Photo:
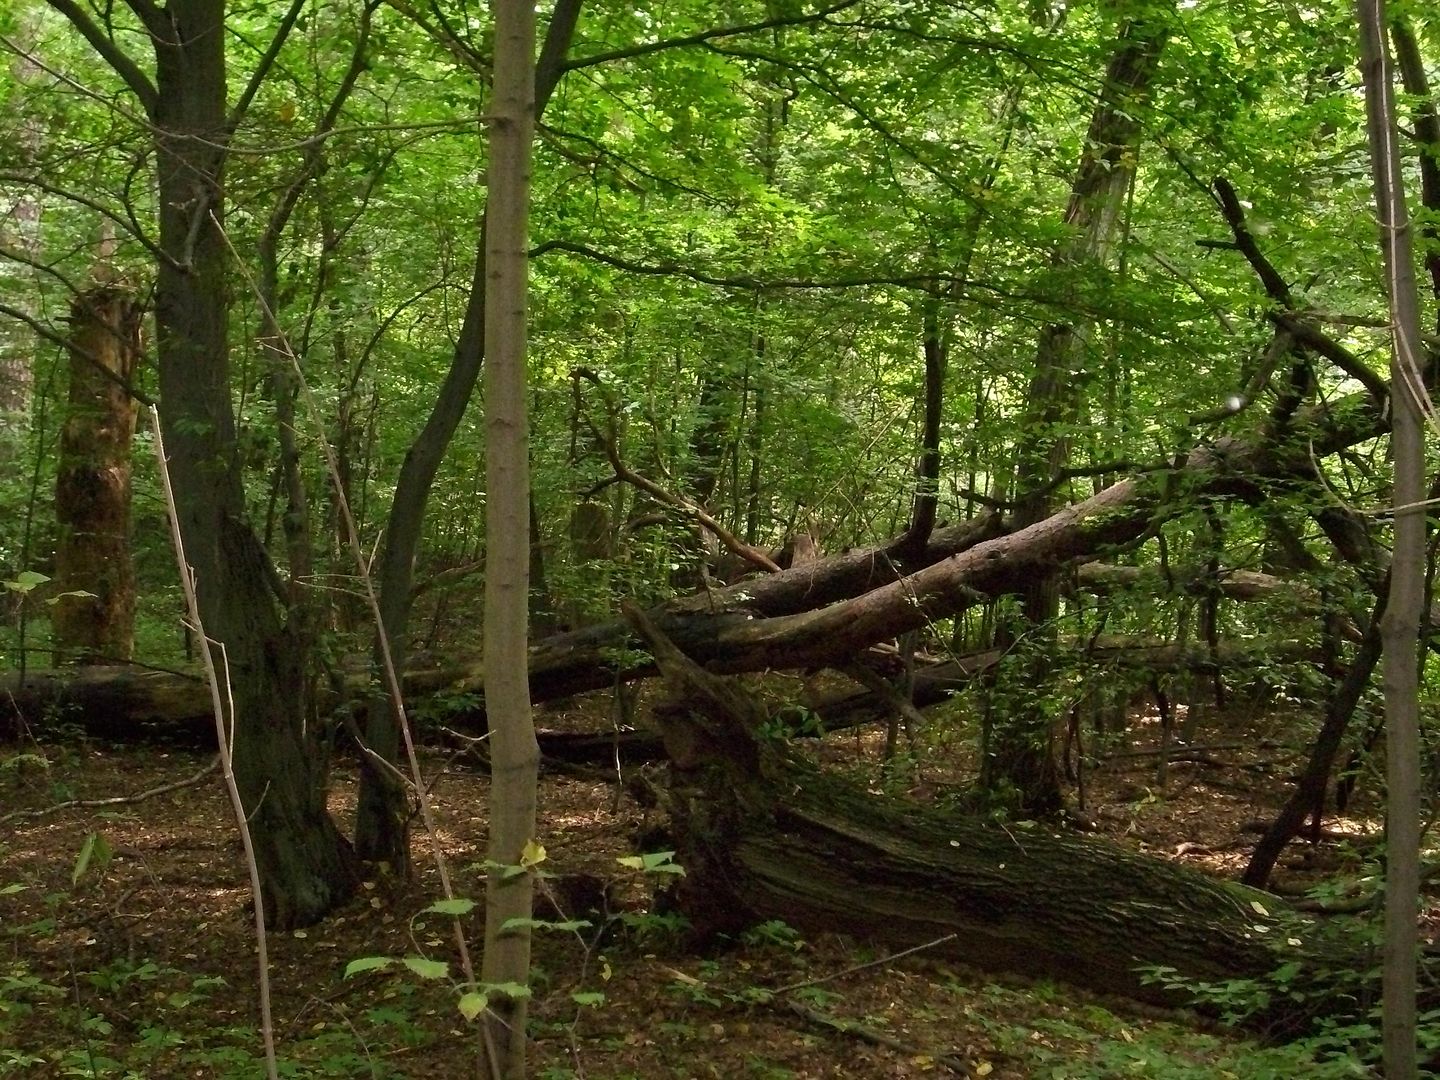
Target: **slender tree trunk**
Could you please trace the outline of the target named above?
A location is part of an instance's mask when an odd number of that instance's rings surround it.
[[[497,0],[493,91],[491,95],[487,209],[489,225],[487,250],[485,410],[486,416],[486,579],[484,613],[484,668],[492,769],[483,981],[488,984],[529,984],[531,934],[528,925],[512,925],[531,916],[533,875],[509,871],[525,862],[534,844],[539,753],[531,714],[527,666],[528,573],[530,559],[528,437],[526,390],[528,208],[534,115],[534,8],[530,0]],[[507,995],[492,1000],[487,1018],[492,1080],[525,1080],[527,998]]]
[[[1430,213],[1422,218],[1419,227],[1422,238],[1423,262],[1429,277],[1432,297],[1440,302],[1440,110],[1432,93],[1419,43],[1408,21],[1400,15],[1392,15],[1390,30],[1405,91],[1412,96],[1411,118],[1418,150],[1420,181],[1420,203]],[[1434,327],[1440,332],[1440,303],[1436,304]]]
[[[391,659],[401,671],[406,664],[414,574],[431,486],[469,402],[482,367],[486,337],[488,224],[482,222],[471,291],[452,361],[424,426],[405,454],[389,513],[378,574],[381,632],[388,637]],[[363,861],[386,862],[402,874],[409,865],[408,808],[405,789],[390,771],[376,767],[366,758],[362,762],[357,811],[356,848]],[[535,115],[540,115],[558,83],[580,13],[581,0],[559,0],[552,12],[544,48],[535,72]],[[387,697],[380,695],[371,703],[364,735],[371,751],[393,764],[399,754],[400,732]],[[381,650],[377,639],[375,649],[377,664]]]
[[[1308,814],[1315,813],[1318,826],[1328,781],[1343,738],[1362,695],[1367,687],[1381,654],[1380,630],[1385,604],[1383,596],[1377,603],[1375,616],[1345,677],[1336,688],[1327,708],[1325,720],[1312,748],[1309,760],[1289,798],[1255,849],[1241,877],[1243,883],[1258,888],[1266,888],[1275,864],[1285,846],[1300,830]]]
[[[1053,260],[1060,267],[1105,266],[1113,246],[1127,191],[1134,178],[1141,127],[1136,111],[1147,95],[1170,31],[1170,5],[1123,24],[1089,128],[1063,222],[1073,233]],[[1091,327],[1074,322],[1050,324],[1040,333],[1017,461],[1015,526],[1024,528],[1044,519],[1052,509],[1057,481],[1070,456],[1070,428],[1083,413],[1084,355]],[[1006,790],[1023,812],[1053,813],[1061,804],[1060,779],[1054,752],[1054,719],[1041,701],[1019,703],[994,730],[982,768],[982,784],[992,790]],[[1012,637],[1036,646],[1059,611],[1058,583],[1053,574],[1041,574],[1027,586],[1022,596],[1023,616]]]
[[[1367,108],[1367,129],[1392,320],[1391,382],[1395,525],[1389,597],[1382,623],[1387,789],[1383,1031],[1384,1072],[1388,1080],[1411,1080],[1418,1075],[1416,1048],[1416,999],[1419,877],[1420,755],[1418,703],[1418,629],[1425,591],[1425,449],[1419,307],[1385,32],[1385,0],[1359,0],[1360,49]]]
[[[0,464],[7,462],[18,451],[28,426],[28,414],[35,382],[34,365],[36,338],[28,327],[14,324],[0,327]],[[13,201],[4,219],[0,219],[0,243],[33,257],[40,255],[40,223],[42,200],[38,193],[25,193]],[[13,41],[26,51],[32,51],[39,36],[38,9],[22,7],[10,29]],[[23,159],[37,153],[41,146],[42,129],[38,119],[21,120],[19,145],[11,148]],[[9,75],[19,85],[35,83],[41,75],[40,67],[30,56],[17,52],[8,61]],[[30,289],[14,289],[16,306],[29,315]],[[27,272],[6,270],[5,281],[8,292],[18,284],[17,277]]]
[[[61,430],[55,499],[60,534],[56,554],[56,578],[61,591],[52,615],[56,664],[128,661],[134,645],[135,575],[130,553],[131,449],[137,404],[126,389],[139,360],[142,311],[131,291],[118,285],[98,285],[77,297],[72,305],[67,416]]]

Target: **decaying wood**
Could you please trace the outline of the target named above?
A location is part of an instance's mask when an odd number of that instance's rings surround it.
[[[770,575],[658,605],[647,616],[690,657],[725,673],[848,665],[873,646],[1018,588],[1031,575],[1065,563],[1085,564],[1150,534],[1157,525],[1190,506],[1199,493],[1259,499],[1267,482],[1284,483],[1312,473],[1314,458],[1382,432],[1385,421],[1365,394],[1296,414],[1290,426],[1296,437],[1278,448],[1262,439],[1222,438],[1163,471],[1127,479],[1018,532],[1007,533],[996,516],[935,530],[923,550],[902,565],[885,545],[806,562]],[[74,676],[39,675],[20,688],[12,680],[0,686],[2,724],[12,724],[15,711],[35,721],[49,701],[105,719],[112,732],[123,734],[137,724],[202,715],[208,707],[194,683],[172,677],[104,668]],[[617,665],[627,679],[652,675],[655,669],[622,619],[539,640],[529,649],[530,684],[537,703],[613,685]],[[467,664],[406,674],[406,698],[441,694],[480,696],[484,688],[478,664]],[[917,678],[917,693],[924,693],[926,678]]]
[[[209,693],[197,675],[129,666],[27,671],[22,684],[18,673],[0,674],[0,737],[13,737],[25,728],[38,735],[59,727],[81,728],[89,737],[125,741],[153,739],[210,748],[214,742]],[[1163,672],[1183,670],[1206,671],[1272,661],[1279,655],[1306,660],[1308,652],[1290,643],[1234,645],[1224,642],[1214,654],[1200,646],[1180,646],[1148,639],[1105,638],[1089,644],[1086,660],[1099,669]],[[663,742],[654,731],[627,728],[616,732],[577,732],[542,729],[537,732],[543,755],[552,761],[585,764],[629,763],[663,758]],[[483,704],[469,688],[476,677],[469,666],[420,670],[407,673],[401,682],[408,704],[441,703],[448,694],[461,702],[445,721],[472,736],[486,731]],[[922,708],[945,701],[1002,660],[1000,650],[987,650],[916,668],[912,702]],[[796,732],[802,734],[846,729],[882,718],[894,706],[871,688],[833,692],[806,704],[819,729]],[[358,712],[367,707],[366,681],[355,675],[348,690],[351,707]],[[546,701],[551,693],[542,686],[535,700]],[[334,708],[335,698],[320,700],[323,709]],[[874,655],[882,665],[887,658],[876,649]]]
[[[694,664],[644,613],[629,608],[627,617],[649,645],[666,678],[671,700],[656,712],[671,760],[670,810],[678,860],[687,870],[676,899],[701,934],[732,934],[751,921],[778,918],[804,930],[845,932],[898,947],[949,937],[938,950],[974,966],[1053,979],[1170,1006],[1187,1002],[1188,994],[1169,981],[1146,978],[1147,970],[1164,969],[1185,982],[1260,979],[1288,961],[1301,962],[1302,1001],[1279,996],[1255,1022],[1290,1032],[1302,1028],[1315,1014],[1352,1015],[1355,986],[1326,986],[1327,972],[1365,969],[1360,940],[1308,921],[1276,898],[1086,836],[950,813],[872,795],[817,771],[774,742],[760,739],[765,710],[725,679]]]

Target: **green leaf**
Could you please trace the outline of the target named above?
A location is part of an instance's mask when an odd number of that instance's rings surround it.
[[[103,834],[96,832],[90,832],[83,842],[72,871],[72,886],[77,885],[93,863],[101,870],[108,864],[111,856],[111,849]]]
[[[28,887],[19,883],[11,883],[0,888],[0,896],[4,896],[13,895],[24,890]]]
[[[51,606],[57,605],[60,600],[67,597],[92,598],[96,598],[96,594],[83,590],[72,590],[60,593],[50,598],[45,601],[46,605]]]
[[[631,856],[617,857],[617,862],[626,867],[646,873],[663,873],[685,875],[684,868],[672,862],[675,851],[663,851]]]
[[[572,1000],[578,1005],[585,1007],[597,1007],[605,1002],[605,993],[598,991],[578,991],[571,994]]]
[[[477,991],[469,991],[460,998],[458,1004],[459,1013],[468,1021],[472,1021],[488,1007],[488,999],[485,994]]]
[[[382,970],[389,967],[394,961],[393,957],[377,956],[371,956],[357,959],[350,962],[345,968],[344,977],[348,978],[356,974],[368,971]]]
[[[51,580],[48,576],[34,571],[26,570],[19,573],[14,579],[4,581],[3,584],[6,589],[23,594],[27,594],[39,586]]]
[[[586,920],[551,921],[525,917],[514,917],[505,921],[500,928],[502,933],[523,929],[537,929],[567,932],[574,932],[591,927],[592,923]]]
[[[404,965],[411,971],[422,978],[431,979],[438,979],[448,977],[448,964],[413,955],[402,958]]]
[[[497,993],[513,999],[526,999],[532,996],[531,988],[523,984],[512,982],[504,982],[502,983],[484,983],[484,990],[488,993]]]
[[[431,913],[453,916],[461,916],[469,913],[476,907],[476,901],[465,898],[454,898],[438,901],[423,910],[420,914]]]

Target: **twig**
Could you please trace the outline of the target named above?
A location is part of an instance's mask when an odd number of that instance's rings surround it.
[[[205,633],[195,586],[194,572],[186,557],[164,444],[158,409],[152,405],[151,410],[156,455],[171,529],[171,534],[189,619],[201,643],[200,651],[210,689],[219,750],[217,757],[237,822],[250,881],[254,910],[262,1036],[268,1080],[279,1080],[268,968],[268,954],[264,906],[259,869],[246,812],[234,773],[227,716],[233,727],[234,705],[229,696],[229,667],[224,642],[217,643],[225,669],[225,697],[223,701],[219,674],[211,648],[211,640]]]
[[[964,1057],[949,1053],[931,1053],[861,1023],[841,1018],[794,1001],[784,1002],[788,1009],[806,1021],[900,1053],[909,1059],[926,1058],[954,1073],[964,1076],[975,1075],[971,1065]]]
[[[156,797],[195,786],[215,771],[221,760],[217,754],[208,764],[188,778],[165,784],[130,795],[91,799],[75,799],[36,809],[16,811],[0,816],[0,825],[19,820],[32,820],[69,810],[108,807],[136,804]]]
[[[1164,749],[1160,748],[1151,748],[1116,751],[1102,755],[1105,761],[1156,756],[1167,753],[1172,759],[1211,751],[1244,749],[1246,744],[1239,742],[1222,742],[1220,743],[1187,745],[1177,744]]]
[[[617,479],[642,490],[661,503],[689,516],[711,533],[732,554],[768,572],[778,572],[781,568],[765,552],[741,540],[723,526],[701,505],[658,484],[627,466],[620,457],[614,405],[605,393],[605,386],[592,370],[581,367],[572,372],[572,379],[590,381],[600,391],[608,416],[608,433],[603,433],[586,419],[592,433],[601,445]]]
[[[827,975],[788,984],[771,992],[776,997],[803,988],[822,984],[839,978],[875,967],[888,965],[909,955],[934,948],[951,941],[958,937],[954,932],[876,960],[866,962],[839,970]]]
[[[279,320],[218,219],[210,212],[211,222],[220,234],[261,308],[264,316],[277,332],[274,347],[289,360],[297,389],[311,417],[345,529],[347,544],[355,561],[367,606],[376,629],[382,671],[392,711],[401,734],[422,823],[430,843],[432,856],[445,899],[455,899],[455,893],[404,703],[400,677],[394,661],[367,558],[360,544],[359,535],[334,449],[326,436],[322,412],[288,336],[280,327]],[[473,989],[477,982],[461,918],[457,916],[452,921],[459,959],[468,989]]]

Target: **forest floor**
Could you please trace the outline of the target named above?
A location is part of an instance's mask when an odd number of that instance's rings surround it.
[[[654,880],[619,865],[649,822],[639,807],[602,780],[548,774],[541,782],[541,835],[561,908],[602,880],[625,915],[600,941],[554,929],[537,935],[531,1075],[544,1078],[866,1078],[961,1075],[1001,1078],[1180,1078],[1362,1075],[1298,1062],[1292,1050],[1259,1047],[1183,1013],[1164,1013],[1050,984],[1022,983],[935,961],[922,951],[891,958],[838,936],[800,936],[781,923],[758,926],[726,952],[692,956],[665,917],[645,911]],[[78,741],[0,747],[0,853],[0,1077],[261,1077],[253,943],[244,865],[217,776],[138,803],[15,818],[62,800],[112,797],[174,783],[204,769],[209,755],[171,747],[121,747]],[[423,912],[441,893],[419,836],[415,881],[367,880],[357,901],[309,931],[270,935],[276,1032],[285,1076],[457,1078],[475,1075],[476,1038],[456,1009],[455,947],[449,919]],[[1252,823],[1271,818],[1301,760],[1313,723],[1293,712],[1239,709],[1207,718],[1185,760],[1173,761],[1160,788],[1154,712],[1133,714],[1128,745],[1086,772],[1084,814],[1097,830],[1126,845],[1234,876],[1256,840]],[[882,730],[829,736],[820,752],[827,764],[892,793],[938,798],[973,776],[973,741],[922,734],[923,752],[888,768],[881,762]],[[440,836],[460,896],[482,896],[488,779],[431,753]],[[1276,880],[1296,890],[1355,860],[1379,828],[1374,820],[1330,820],[1321,845],[1293,844]],[[450,963],[451,979],[425,980],[399,966],[344,978],[346,963],[364,957],[417,955]],[[542,727],[594,726],[604,701],[536,714]],[[355,771],[341,763],[334,778],[334,810],[348,824],[356,788]],[[464,922],[478,952],[481,907]]]

